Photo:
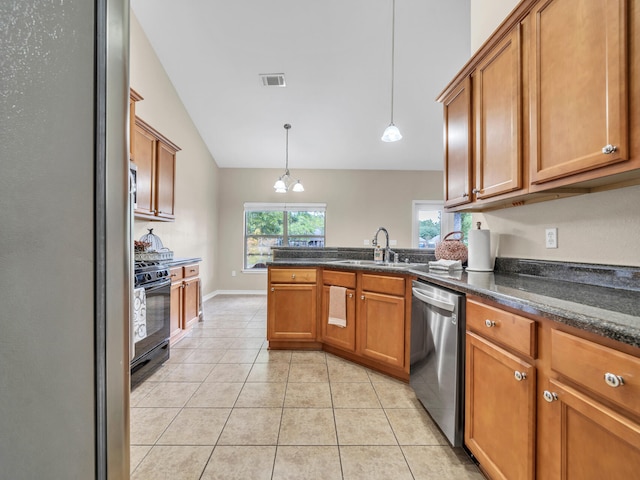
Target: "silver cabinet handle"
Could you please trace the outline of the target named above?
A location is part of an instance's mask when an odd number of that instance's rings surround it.
[[[465,192],[462,194],[463,199],[464,198],[469,197],[469,194]]]
[[[479,189],[474,188],[472,191],[473,194],[477,194],[481,192],[481,190]]]
[[[614,153],[617,149],[617,147],[613,145],[609,144],[602,148],[602,153],[605,154],[610,154]]]
[[[608,372],[604,374],[604,378],[607,385],[611,387],[616,388],[624,385],[624,382],[623,377]]]
[[[292,279],[295,279],[296,277],[295,273],[294,275],[293,273],[291,276]]]
[[[545,390],[543,393],[543,397],[546,401],[551,403],[552,402],[558,400],[558,397],[556,393]]]
[[[486,319],[485,322],[485,326],[489,328],[495,327],[496,325],[495,321],[489,320],[491,319]]]
[[[526,373],[524,372],[515,371],[514,373],[514,377],[516,381],[521,381],[526,379]]]
[[[361,300],[364,300],[365,298],[365,296],[363,295],[361,295]]]
[[[348,298],[353,298],[353,294],[351,293],[349,293],[348,296]]]

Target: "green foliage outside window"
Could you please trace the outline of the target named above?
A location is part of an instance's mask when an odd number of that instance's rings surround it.
[[[245,263],[244,268],[266,268],[266,262],[272,261],[271,247],[280,246],[311,247],[323,247],[325,232],[325,211],[298,211],[267,210],[263,211],[245,211]]]

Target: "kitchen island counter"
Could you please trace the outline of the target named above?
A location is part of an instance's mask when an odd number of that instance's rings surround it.
[[[640,268],[515,259],[496,259],[495,272],[469,272],[465,270],[446,272],[430,270],[427,264],[401,269],[392,269],[376,265],[338,265],[330,263],[335,258],[279,258],[268,265],[277,266],[298,266],[302,265],[344,270],[363,270],[410,275],[431,283],[460,292],[486,298],[502,305],[545,318],[636,347],[640,349]]]

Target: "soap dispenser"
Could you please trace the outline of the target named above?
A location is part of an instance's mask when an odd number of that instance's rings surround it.
[[[383,252],[380,246],[381,245],[376,245],[375,249],[374,250],[374,261],[380,263],[384,262],[383,261]]]

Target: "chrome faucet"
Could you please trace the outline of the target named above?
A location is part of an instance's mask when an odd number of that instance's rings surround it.
[[[378,244],[378,235],[381,231],[385,233],[386,243],[384,250],[384,262],[389,263],[391,262],[391,255],[397,255],[389,246],[389,234],[386,228],[382,227],[379,227],[374,236],[372,242],[372,244],[375,248]]]

